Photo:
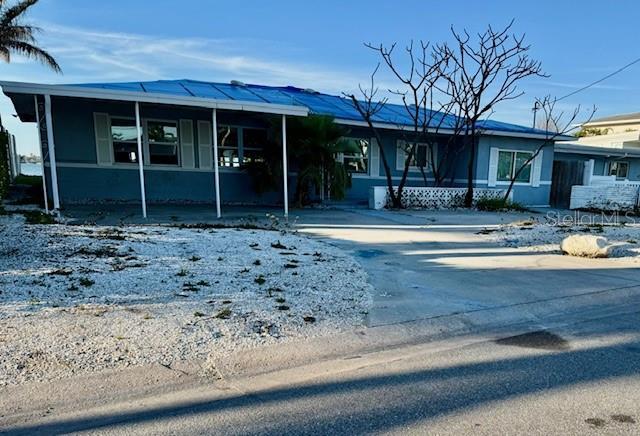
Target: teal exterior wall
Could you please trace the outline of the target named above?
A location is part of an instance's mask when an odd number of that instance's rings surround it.
[[[62,205],[69,204],[101,202],[140,202],[138,164],[115,164],[111,166],[98,166],[94,125],[94,111],[120,117],[135,117],[134,104],[129,102],[109,102],[58,97],[52,97],[52,113],[57,162],[58,185]],[[214,203],[214,171],[197,168],[199,163],[197,142],[195,148],[196,169],[157,167],[145,165],[145,185],[147,201],[151,203],[173,202],[178,203]],[[223,203],[254,204],[282,204],[282,191],[259,195],[254,192],[251,177],[243,170],[220,168],[221,195]],[[490,148],[494,147],[534,151],[540,144],[539,140],[492,136],[480,138],[475,166],[474,185],[480,187],[487,187]],[[527,205],[548,205],[553,155],[553,146],[544,148],[544,161],[540,187],[516,186],[514,190],[514,200]],[[211,110],[148,105],[142,104],[140,117],[177,121],[184,119],[192,120],[197,139],[197,120],[211,121]],[[381,158],[377,174],[353,174],[351,187],[346,193],[346,201],[367,203],[370,188],[387,184]],[[447,155],[452,169],[442,186],[466,186],[468,156],[465,151],[447,152],[443,138],[437,152],[438,161]],[[238,112],[218,112],[218,123],[251,127],[268,127],[276,116]],[[396,168],[397,142],[406,138],[401,132],[384,129],[380,146],[384,148],[395,184],[399,182],[402,171]],[[421,172],[417,169],[409,172],[406,186],[426,186]],[[371,138],[368,129],[361,127],[348,127],[351,137]],[[291,197],[295,191],[295,163],[290,161],[289,192]],[[429,168],[427,175],[428,186],[433,186],[433,176]],[[48,167],[45,172],[49,189],[51,194],[50,171]],[[452,150],[462,150],[460,146]]]

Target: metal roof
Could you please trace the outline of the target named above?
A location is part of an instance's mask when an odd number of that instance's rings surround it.
[[[249,110],[292,115],[306,115],[307,111],[312,114],[327,115],[334,117],[338,123],[361,125],[363,119],[348,98],[290,86],[278,87],[239,83],[241,82],[221,83],[182,79],[144,82],[100,83],[89,83],[65,85],[46,85],[11,82],[0,82],[5,94],[22,93],[82,96],[95,98],[135,100],[162,103],[191,105],[226,109]],[[535,138],[548,137],[548,133],[542,130],[493,120],[483,120],[478,122],[478,128],[489,134]],[[411,126],[413,122],[402,105],[388,103],[373,118],[374,122],[384,128],[396,129]],[[455,116],[438,113],[430,113],[430,122],[433,128],[439,127],[443,133],[456,126]]]

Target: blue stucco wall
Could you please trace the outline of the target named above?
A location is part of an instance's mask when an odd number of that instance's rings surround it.
[[[478,153],[476,167],[476,185],[480,187],[487,187],[489,175],[489,159],[490,149],[493,147],[510,150],[535,151],[543,144],[544,140],[538,139],[530,139],[500,136],[484,136],[479,140]],[[542,166],[540,180],[540,186],[536,187],[516,184],[513,189],[513,201],[526,205],[533,206],[545,206],[549,205],[554,154],[553,145],[549,144],[543,147],[542,152]],[[508,183],[502,183],[498,182],[496,188],[507,187]]]
[[[140,192],[137,165],[97,166],[93,113],[101,112],[120,117],[134,117],[133,103],[109,102],[53,97],[52,101],[54,134],[58,166],[59,190],[62,204],[83,203],[106,201],[121,202],[140,202]],[[145,185],[148,202],[195,202],[212,203],[214,199],[213,171],[209,170],[174,168],[159,168],[145,165]],[[226,203],[247,203],[282,204],[282,191],[258,195],[254,192],[250,176],[239,169],[223,169],[220,174],[222,201]],[[482,137],[479,144],[475,170],[475,186],[486,187],[490,147],[531,150],[539,146],[539,141],[504,137]],[[541,180],[543,184],[537,188],[516,185],[513,199],[524,204],[548,204],[553,149],[550,145],[544,149],[544,163]],[[198,120],[211,121],[211,110],[141,105],[141,117],[170,120],[191,119],[196,129]],[[370,187],[387,184],[381,158],[378,176],[353,175],[351,188],[347,192],[346,201],[367,202]],[[467,152],[463,151],[446,153],[444,139],[438,148],[438,159],[448,156],[453,164],[444,186],[466,186]],[[218,123],[256,127],[268,127],[270,120],[269,116],[238,112],[234,113],[220,111]],[[407,139],[401,132],[388,130],[383,132],[382,144],[395,182],[399,182],[402,171],[396,168],[397,140]],[[407,180],[407,186],[425,186],[420,170],[411,170]],[[367,138],[372,137],[366,128],[349,127],[349,136]],[[289,176],[289,190],[291,197],[295,191],[295,174]],[[427,172],[428,185],[433,187],[433,176],[429,168]],[[195,149],[196,167],[199,159],[196,145]],[[291,163],[289,168],[295,173],[295,163]],[[49,169],[47,170],[47,181],[50,189]]]

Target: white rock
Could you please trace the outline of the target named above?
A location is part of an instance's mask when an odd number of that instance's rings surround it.
[[[609,256],[609,245],[607,239],[601,236],[585,235],[573,235],[564,239],[561,243],[561,250],[564,254],[573,256],[595,258],[603,258]]]

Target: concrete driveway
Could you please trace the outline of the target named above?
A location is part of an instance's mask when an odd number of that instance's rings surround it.
[[[558,315],[568,311],[586,310],[609,305],[622,305],[637,302],[640,295],[640,269],[636,263],[603,259],[599,260],[574,258],[552,253],[534,253],[522,249],[501,247],[478,234],[480,230],[530,218],[531,213],[496,214],[471,211],[408,211],[396,212],[347,209],[338,211],[304,211],[299,218],[300,231],[328,241],[355,255],[368,272],[375,288],[374,303],[367,320],[371,327],[471,313],[490,321],[518,322],[543,320],[547,315]]]

